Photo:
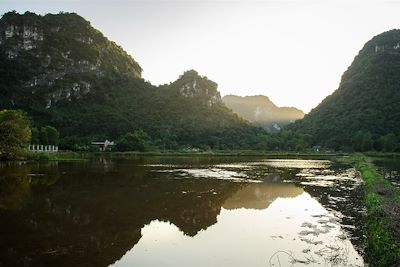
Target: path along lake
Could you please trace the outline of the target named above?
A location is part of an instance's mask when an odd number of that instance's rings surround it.
[[[353,167],[329,160],[301,159],[270,159],[258,157],[140,157],[133,159],[113,159],[95,158],[83,161],[70,161],[10,164],[0,166],[0,266],[176,266],[363,266],[362,227],[365,215],[361,179]]]

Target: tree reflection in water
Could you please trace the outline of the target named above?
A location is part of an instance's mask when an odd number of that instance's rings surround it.
[[[168,222],[173,224],[187,236],[193,237],[216,223],[221,210],[248,209],[265,210],[276,198],[295,197],[303,193],[302,184],[287,181],[294,178],[301,169],[281,169],[274,167],[259,166],[245,167],[228,163],[239,160],[234,158],[205,159],[191,158],[176,159],[164,158],[141,159],[133,160],[113,160],[97,159],[81,162],[64,162],[45,164],[24,164],[20,166],[1,166],[0,171],[0,237],[0,266],[107,266],[117,261],[142,238],[142,228],[153,221]],[[208,177],[209,171],[194,175],[192,170],[211,170],[215,172],[222,170],[219,177]],[[228,171],[231,178],[237,173],[237,179],[224,179]],[[227,166],[217,165],[228,162]]]

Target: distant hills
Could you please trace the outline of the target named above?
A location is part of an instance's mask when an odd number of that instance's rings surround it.
[[[306,135],[310,145],[316,145],[337,150],[355,150],[359,151],[376,150],[392,151],[398,149],[398,140],[400,133],[400,30],[391,30],[376,36],[366,43],[342,77],[339,87],[334,93],[327,97],[302,120],[289,127],[290,131],[294,131],[298,135]]]
[[[35,126],[51,125],[59,129],[62,137],[61,147],[69,148],[75,144],[88,144],[93,140],[115,140],[125,133],[143,129],[151,138],[154,145],[162,149],[191,148],[191,147],[220,149],[235,148],[252,148],[265,138],[266,133],[261,129],[253,126],[230,111],[222,102],[216,83],[200,75],[194,70],[185,72],[175,82],[156,87],[141,78],[142,67],[119,46],[105,37],[102,33],[92,27],[88,21],[73,13],[48,14],[43,16],[28,12],[22,15],[15,12],[10,12],[3,15],[0,21],[0,109],[23,109],[32,119]]]
[[[270,132],[279,132],[282,127],[304,117],[304,112],[294,107],[277,107],[268,97],[260,95],[256,96],[248,96],[244,97],[232,95],[228,95],[223,97],[222,101],[226,104],[225,105],[240,116],[253,123],[262,127]]]
[[[240,97],[230,95],[221,99],[217,84],[193,70],[185,71],[175,82],[159,86],[153,85],[141,78],[142,69],[139,64],[119,46],[105,37],[102,33],[92,27],[88,21],[74,13],[50,14],[43,16],[28,12],[24,14],[9,11],[0,18],[0,109],[22,109],[29,115],[36,127],[50,125],[56,127],[61,132],[61,148],[73,148],[77,145],[84,146],[95,140],[117,140],[126,133],[141,130],[148,134],[154,147],[160,149],[194,148],[209,149],[237,149],[302,150],[319,147],[331,150],[362,151],[374,150],[393,151],[399,150],[400,120],[400,30],[393,30],[380,34],[367,42],[343,76],[339,88],[324,100],[307,115],[295,108],[279,108],[265,96]],[[257,125],[273,133],[284,127],[278,134],[269,134]]]

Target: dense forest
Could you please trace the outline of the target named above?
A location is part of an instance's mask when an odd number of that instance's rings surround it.
[[[400,134],[400,30],[392,30],[376,36],[366,43],[351,65],[343,75],[339,88],[334,93],[327,97],[302,120],[298,121],[293,125],[287,127],[285,134],[292,136],[305,146],[320,146],[331,150],[360,151],[378,150],[389,151],[395,151],[399,149],[398,139]]]
[[[395,151],[399,150],[400,122],[400,48],[400,30],[389,31],[375,37],[365,45],[343,76],[339,88],[302,119],[293,124],[285,125],[303,116],[302,111],[292,108],[278,108],[266,97],[241,98],[228,96],[222,101],[216,83],[192,70],[187,71],[170,84],[155,86],[141,78],[142,69],[138,63],[120,47],[91,26],[89,22],[74,13],[49,14],[42,16],[27,12],[21,15],[15,12],[8,12],[0,20],[0,110],[22,110],[29,118],[32,129],[32,142],[59,143],[61,149],[88,150],[92,141],[112,140],[117,142],[116,148],[121,151],[136,150],[196,149],[225,149],[351,151]],[[50,142],[46,130],[52,136]]]
[[[266,146],[267,133],[235,115],[223,104],[215,83],[193,71],[187,71],[172,83],[156,87],[141,78],[141,66],[120,47],[106,38],[81,17],[74,13],[41,16],[28,12],[22,15],[14,12],[4,14],[0,21],[0,109],[19,109],[25,111],[31,119],[35,128],[39,128],[51,125],[60,131],[60,148],[75,149],[86,149],[92,140],[121,140],[126,143],[127,133],[138,137],[137,133],[144,132],[147,137],[146,146],[161,149],[193,148],[208,149],[247,149]]]

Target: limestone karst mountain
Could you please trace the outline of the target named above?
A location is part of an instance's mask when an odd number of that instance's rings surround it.
[[[114,140],[128,132],[143,130],[151,137],[156,146],[163,148],[193,147],[214,148],[250,148],[254,142],[245,136],[254,137],[258,134],[262,134],[262,130],[252,126],[232,113],[222,102],[215,83],[193,71],[187,71],[173,83],[156,87],[141,78],[142,67],[119,46],[105,37],[102,33],[92,27],[88,21],[74,13],[49,14],[42,16],[31,13],[19,14],[15,12],[8,12],[0,20],[0,109],[22,109],[33,119],[34,126],[51,125],[59,129],[64,147],[79,143],[86,144],[94,139]]]
[[[292,107],[277,107],[268,97],[260,95],[256,96],[249,96],[243,97],[231,95],[223,96],[223,102],[231,109],[240,116],[250,121],[251,122],[264,128],[270,132],[277,132],[284,126],[304,117],[304,113],[299,109]]]
[[[327,97],[302,120],[295,123],[291,129],[297,133],[311,136],[311,145],[323,146],[327,148],[364,151],[373,149],[380,150],[388,150],[395,149],[397,138],[400,134],[400,30],[391,30],[376,36],[366,43],[342,77],[339,88]]]

